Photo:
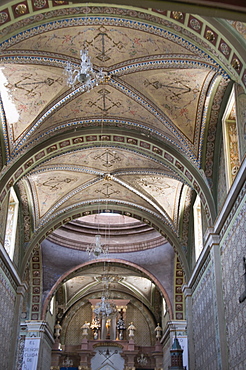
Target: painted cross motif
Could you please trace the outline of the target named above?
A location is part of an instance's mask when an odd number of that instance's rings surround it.
[[[102,164],[102,166],[109,168],[110,167],[114,164],[121,161],[121,159],[119,155],[114,151],[106,150],[105,152],[99,155],[96,155],[94,158],[94,160],[101,160]]]
[[[37,95],[41,95],[40,89],[41,90],[44,85],[45,87],[46,88],[52,86],[53,84],[57,84],[62,85],[63,83],[63,78],[60,77],[56,79],[52,78],[47,78],[43,80],[38,80],[40,79],[31,73],[27,73],[29,74],[23,74],[21,80],[18,81],[13,84],[9,83],[6,86],[7,88],[12,89],[16,89],[23,90],[24,94],[27,96],[35,97]]]
[[[104,88],[103,88],[98,91],[99,97],[95,100],[97,101],[89,101],[88,104],[90,108],[96,107],[101,110],[104,114],[107,114],[109,110],[115,107],[119,108],[121,106],[121,102],[118,101],[114,102],[111,97],[110,95],[111,93],[110,91]]]
[[[107,29],[103,26],[98,29],[98,31],[99,31],[95,37],[94,36],[93,45],[94,48],[97,52],[97,59],[103,62],[106,62],[111,59],[110,55],[114,49],[121,50],[124,46],[122,42],[120,41],[117,42],[112,39],[107,32]]]
[[[245,288],[244,292],[240,295],[239,300],[240,304],[241,303],[246,299],[246,258],[244,257],[243,256],[244,271],[245,269],[244,276],[244,280]]]
[[[155,88],[156,90],[164,88],[170,93],[170,99],[174,101],[179,101],[182,97],[183,94],[191,93],[191,92],[195,95],[199,93],[200,90],[196,87],[192,88],[188,85],[189,81],[176,80],[172,82],[166,84],[159,82],[161,81],[156,81],[150,82],[147,78],[144,82],[144,86],[149,87],[147,86],[151,86]]]
[[[120,191],[119,190],[115,190],[113,189],[113,185],[109,183],[104,183],[106,184],[103,184],[102,188],[95,191],[96,193],[100,193],[104,195],[106,198],[110,198],[112,196],[110,195],[116,194],[120,194]]]

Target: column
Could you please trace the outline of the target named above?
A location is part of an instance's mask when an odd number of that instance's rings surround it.
[[[54,342],[53,336],[46,323],[46,322],[39,320],[35,321],[25,321],[26,329],[26,334],[24,348],[23,358],[21,370],[45,370],[50,369],[51,361],[51,349]]]

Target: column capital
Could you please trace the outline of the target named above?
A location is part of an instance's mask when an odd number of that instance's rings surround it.
[[[21,283],[17,288],[17,291],[16,291],[18,295],[20,295],[24,297],[25,292],[27,291],[28,287],[26,282]]]
[[[52,344],[54,343],[54,339],[53,334],[50,329],[46,322],[42,320],[26,320],[25,322],[20,325],[26,327],[26,337],[36,338],[40,338],[44,336],[45,334]]]
[[[189,298],[187,297],[192,297],[192,289],[186,284],[185,283],[182,287],[182,291],[184,295],[185,299]]]

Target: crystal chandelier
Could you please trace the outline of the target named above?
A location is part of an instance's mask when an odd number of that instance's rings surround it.
[[[93,254],[96,258],[100,256],[102,254],[107,255],[108,253],[108,246],[101,245],[101,236],[102,235],[98,234],[94,236],[96,240],[95,244],[90,244],[92,245],[88,246],[86,250],[89,254],[89,255]]]
[[[80,68],[76,68],[71,65],[71,62],[67,62],[67,64],[65,68],[65,72],[68,76],[67,83],[74,88],[77,82],[82,84],[81,89],[83,91],[89,91],[100,83],[106,80],[107,73],[102,71],[100,68],[98,72],[94,72],[92,63],[88,54],[88,50],[80,50],[81,61]]]
[[[112,314],[116,312],[116,307],[114,303],[108,301],[105,296],[102,296],[100,302],[96,304],[94,311],[94,313],[98,316],[104,317],[108,317]]]

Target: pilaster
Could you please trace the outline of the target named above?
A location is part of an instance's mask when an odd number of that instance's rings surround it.
[[[14,351],[13,356],[9,359],[10,368],[15,368],[14,364],[16,365],[18,360],[17,359],[18,353],[19,339],[17,342],[16,338],[21,338],[19,337],[20,323],[20,316],[23,303],[24,296],[27,289],[27,286],[25,282],[17,287],[16,296],[15,306],[15,310],[13,326],[12,338],[14,338],[15,344],[15,346],[13,346]]]
[[[188,352],[188,356],[189,370],[195,370],[195,362],[194,349],[193,330],[192,309],[192,289],[190,288],[186,285],[184,285],[182,289],[185,299],[186,305],[187,333],[187,338],[189,351]]]
[[[25,343],[24,347],[23,360],[21,370],[46,370],[50,368],[51,360],[51,349],[54,342],[53,336],[46,322],[39,320],[35,321],[25,321]]]
[[[216,338],[219,350],[220,350],[220,362],[218,365],[218,369],[228,370],[228,351],[226,337],[226,330],[225,315],[223,298],[222,283],[221,259],[220,254],[219,238],[212,238],[212,242],[210,247],[211,251],[211,255],[213,263],[214,269],[214,281],[215,297],[216,301],[214,306],[216,311],[215,313],[216,321],[216,326],[215,324],[216,332]]]

